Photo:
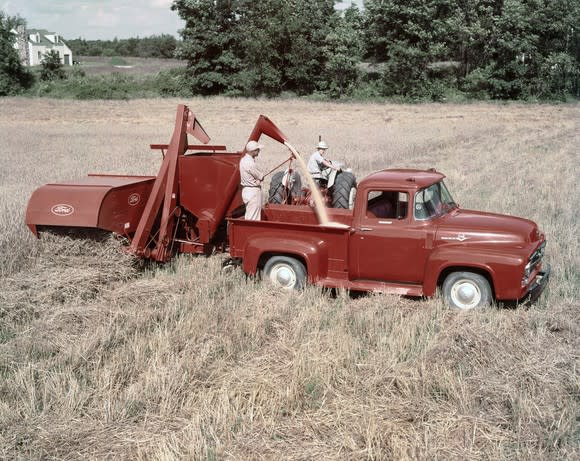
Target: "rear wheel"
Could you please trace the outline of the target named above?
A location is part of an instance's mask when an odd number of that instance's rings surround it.
[[[484,308],[491,304],[492,297],[492,293],[490,285],[487,279],[482,275],[470,272],[455,272],[448,275],[443,284],[443,292],[445,299],[450,306],[457,309],[468,310],[479,308]]]
[[[285,188],[282,182],[284,174],[283,170],[275,173],[272,177],[270,184],[268,198],[268,203],[278,204],[285,203]]]
[[[283,256],[272,256],[267,262],[264,268],[264,272],[271,283],[276,287],[288,290],[294,289],[298,290],[303,288],[306,282],[307,274],[304,264],[295,258]]]
[[[355,176],[349,172],[342,172],[337,175],[332,192],[332,208],[352,209],[354,205],[354,201],[356,194],[356,188],[357,188]]]
[[[288,173],[288,169],[287,171],[280,171],[275,173],[272,177],[270,184],[268,198],[268,203],[277,204],[287,204],[292,203],[292,197],[298,197],[301,193],[301,177],[297,172],[292,170]],[[289,175],[286,186],[284,183],[284,178],[287,173]]]

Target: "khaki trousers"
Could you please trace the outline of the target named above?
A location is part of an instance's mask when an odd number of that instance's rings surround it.
[[[246,206],[245,217],[246,220],[261,220],[261,207],[262,205],[261,188],[255,187],[242,187],[242,197],[243,201]]]

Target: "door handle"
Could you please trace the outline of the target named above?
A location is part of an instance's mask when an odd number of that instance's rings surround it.
[[[374,230],[372,229],[374,228],[366,227],[360,227],[358,230],[362,232],[366,232]]]

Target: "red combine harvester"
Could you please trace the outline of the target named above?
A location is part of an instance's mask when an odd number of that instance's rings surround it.
[[[262,273],[276,286],[289,289],[303,287],[306,282],[325,287],[384,292],[412,296],[433,296],[440,287],[449,306],[465,310],[487,306],[493,301],[532,302],[541,294],[548,282],[551,267],[543,261],[546,239],[534,222],[516,217],[461,209],[453,200],[443,180],[445,176],[434,170],[383,170],[372,174],[360,181],[352,209],[322,208],[323,199],[315,200],[317,207],[298,203],[268,204],[264,207],[261,221],[247,221],[240,217],[245,213],[240,190],[239,161],[244,152],[227,152],[225,146],[207,145],[209,138],[191,111],[181,104],[177,111],[175,129],[169,145],[151,145],[165,154],[158,176],[90,175],[83,180],[62,184],[48,184],[34,191],[28,205],[25,222],[36,236],[44,228],[98,228],[126,236],[130,242],[129,251],[138,257],[164,262],[179,253],[209,254],[229,249],[230,257],[248,274]],[[263,134],[289,147],[300,164],[304,163],[282,132],[266,117],[260,116],[249,138],[258,141]],[[188,132],[204,145],[188,145]]]
[[[243,204],[239,190],[239,161],[244,152],[227,152],[224,145],[207,145],[210,139],[193,113],[185,105],[178,105],[175,128],[169,145],[151,145],[152,149],[162,149],[164,158],[157,177],[92,174],[78,181],[56,184],[48,184],[36,190],[29,201],[25,222],[35,235],[44,228],[98,228],[126,236],[131,242],[129,250],[137,256],[158,261],[167,261],[177,253],[211,253],[216,247],[223,248],[226,241],[226,217],[243,216]],[[285,135],[266,117],[260,116],[248,140],[258,140],[263,133],[282,143],[286,141]],[[194,137],[204,145],[188,145],[187,132]]]

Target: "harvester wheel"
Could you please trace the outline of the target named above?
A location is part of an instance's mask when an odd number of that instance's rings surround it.
[[[343,171],[338,174],[333,187],[332,196],[332,208],[352,209],[354,205],[354,201],[356,194],[357,185],[355,176],[349,172]]]
[[[304,264],[295,258],[283,256],[272,256],[267,262],[264,268],[264,272],[272,284],[276,287],[288,290],[298,290],[303,288],[306,282],[307,274]]]
[[[446,301],[451,307],[462,310],[468,310],[488,307],[492,299],[492,293],[490,285],[487,279],[483,276],[479,274],[471,272],[452,272],[445,280],[443,284],[443,293]]]

